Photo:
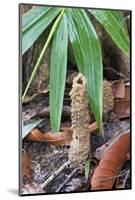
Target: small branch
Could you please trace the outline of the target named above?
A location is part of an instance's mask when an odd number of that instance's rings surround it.
[[[72,176],[76,173],[78,169],[81,169],[79,168],[75,168],[72,172],[67,178],[60,186],[56,191],[56,193],[60,192],[61,190],[64,186],[70,179],[71,177],[72,179]]]
[[[22,104],[27,104],[34,100],[35,98],[40,97],[47,95],[48,95],[48,91],[44,92],[41,92],[37,91],[39,92],[35,93],[31,96],[26,96],[24,100],[23,98]]]
[[[34,118],[37,117],[49,117],[50,115],[50,107],[47,107],[42,110],[41,109],[41,113],[40,111],[36,116],[35,114]],[[63,116],[66,117],[70,117],[71,115],[71,107],[69,106],[63,106],[62,113]]]
[[[122,179],[122,180],[118,178],[116,182],[116,188],[125,188],[126,183],[130,173],[130,169],[128,170],[123,170],[124,172],[120,174],[124,175],[126,176]],[[119,187],[119,185],[120,185],[120,186]]]
[[[42,184],[41,185],[42,188],[46,187],[59,173],[63,170],[65,169],[63,168],[65,168],[71,163],[68,161],[66,162],[56,171]]]
[[[100,180],[100,182],[104,182],[109,181],[113,179],[115,179],[123,176],[128,173],[126,172],[123,173],[116,176],[110,177],[103,179]]]
[[[130,169],[129,169],[126,174],[125,178],[123,182],[123,189],[125,186],[130,173]]]

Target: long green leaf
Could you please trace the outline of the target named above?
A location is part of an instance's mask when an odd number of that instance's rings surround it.
[[[30,27],[25,30],[22,34],[22,54],[23,54],[28,50],[41,34],[49,25],[53,20],[59,13],[61,10],[61,8],[53,8],[49,9],[49,11],[45,12],[45,14],[38,20],[34,23],[30,25]]]
[[[124,27],[124,19],[123,15],[121,11],[112,10],[111,13],[112,11],[112,13],[115,17],[121,26]]]
[[[125,32],[127,35],[128,37],[128,30],[126,22],[124,18],[123,12],[122,11],[118,11],[115,10],[111,11],[114,15],[118,21],[125,31]]]
[[[34,120],[25,125],[22,125],[22,139],[24,139],[31,131],[43,121],[43,119],[37,119],[39,120]]]
[[[89,102],[91,106],[100,129],[102,132],[102,89],[103,91],[102,82],[103,77],[102,60],[101,51],[99,41],[94,28],[93,27],[89,19],[84,10],[78,9],[67,9],[67,13],[66,11],[68,21],[69,31],[69,36],[73,49],[76,62],[80,72],[84,74],[87,80],[88,94]]]
[[[113,11],[95,10],[89,10],[104,27],[106,31],[107,31],[114,41],[119,48],[125,53],[129,55],[130,51],[130,44],[128,36],[125,29],[124,24],[122,21],[121,16],[118,16],[118,13],[117,15],[115,10],[115,12]]]
[[[65,15],[64,14],[60,22],[54,35],[52,47],[51,56],[50,78],[50,113],[52,130],[57,132],[58,130],[59,132],[61,116],[63,103],[64,93],[66,79],[67,59],[67,51],[68,41],[68,37],[67,20]]]
[[[87,158],[85,161],[85,179],[87,180],[89,176],[90,168],[90,158]]]
[[[29,88],[34,78],[39,67],[44,55],[47,48],[49,44],[56,29],[62,16],[63,16],[64,10],[63,8],[61,12],[55,21],[50,32],[46,42],[45,43],[45,44],[42,50],[35,66],[33,70],[27,85],[23,94],[22,99],[23,101]]]
[[[23,15],[22,22],[22,32],[26,31],[31,26],[36,22],[46,13],[51,9],[51,7],[37,6],[31,9]]]

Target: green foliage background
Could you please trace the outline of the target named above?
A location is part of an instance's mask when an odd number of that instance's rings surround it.
[[[39,37],[44,30],[53,22],[52,28],[37,61],[36,65],[33,71],[25,90],[23,94],[22,100],[24,99],[38,69],[43,58],[47,48],[52,40],[51,62],[50,71],[50,95],[49,99],[50,105],[50,112],[52,131],[59,131],[60,125],[63,102],[66,78],[67,65],[67,61],[68,37],[71,43],[76,63],[79,71],[84,74],[87,80],[87,87],[89,103],[90,104],[101,131],[102,133],[102,106],[103,86],[102,88],[103,80],[103,69],[101,48],[99,40],[94,27],[88,15],[88,13],[93,15],[103,26],[113,40],[116,44],[124,53],[129,55],[130,50],[130,46],[129,37],[128,37],[124,19],[121,11],[101,10],[89,9],[67,8],[50,7],[42,6],[36,6],[27,12],[22,18],[22,47],[21,52],[23,56],[28,50]]]

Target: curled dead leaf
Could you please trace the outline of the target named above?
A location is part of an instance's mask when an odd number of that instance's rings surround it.
[[[26,138],[27,140],[38,141],[46,142],[55,146],[68,145],[70,145],[71,139],[72,141],[72,136],[73,132],[72,128],[63,128],[63,131],[56,133],[51,132],[41,133],[39,129],[34,129],[28,134]],[[92,133],[93,133],[98,129],[97,124],[95,121],[94,123],[90,124],[89,127],[89,132]]]
[[[43,135],[40,131],[40,130],[36,128],[37,129],[34,129],[28,134],[26,138],[27,140],[40,141],[44,141],[44,139]]]
[[[37,129],[33,129],[33,131],[31,131],[31,133],[25,138],[28,140],[39,141],[46,142],[55,146],[65,145],[69,145],[71,140],[72,140],[72,129],[68,128],[63,132],[63,131],[56,133],[54,133],[50,131],[51,132],[42,133]]]
[[[72,139],[72,130],[71,128],[67,128],[64,132],[59,132],[56,134],[57,133],[48,132],[44,134],[44,137],[46,142],[51,144],[55,146],[66,145],[70,145],[70,143]]]
[[[129,153],[130,143],[130,135],[128,131],[127,134],[125,134],[118,139],[113,145],[108,148],[104,155],[99,164],[95,170],[91,179],[91,190],[97,190],[112,189],[116,177],[119,173],[126,159],[127,155],[128,151]]]

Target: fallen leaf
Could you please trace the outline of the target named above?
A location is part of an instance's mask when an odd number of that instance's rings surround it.
[[[98,130],[97,122],[93,122],[93,123],[89,125],[89,129],[90,133],[93,133]],[[104,124],[103,123],[103,125],[104,125]]]
[[[129,132],[126,134],[125,134],[118,139],[114,144],[109,147],[103,157],[99,163],[99,164],[95,170],[92,177],[90,181],[91,183],[91,190],[97,190],[112,189],[116,177],[119,173],[126,159],[127,153],[129,152],[130,144],[130,136]]]
[[[39,129],[35,128],[37,129],[34,129],[28,134],[26,138],[27,140],[40,141],[44,141],[44,137],[42,133],[41,133]]]
[[[130,117],[130,102],[125,100],[117,100],[116,102],[115,100],[114,107],[114,112],[117,116],[119,119]]]
[[[130,86],[126,86],[125,89],[125,97],[120,99],[119,98],[115,98],[114,104],[114,108],[113,112],[117,115],[117,117],[121,119],[124,118],[130,117]]]
[[[43,120],[44,119],[36,119],[29,122],[29,123],[25,125],[22,123],[22,139],[24,139],[31,131],[33,129],[40,124]]]
[[[69,128],[67,129],[63,132],[63,131],[56,133],[51,132],[43,133],[42,133],[37,129],[32,130],[31,133],[25,138],[28,140],[41,141],[46,142],[55,146],[65,145],[69,145],[72,139],[72,129]]]
[[[70,128],[66,128],[64,132],[59,132],[56,134],[57,133],[48,132],[44,134],[44,137],[46,142],[51,144],[55,146],[66,145],[70,145],[70,143],[72,139],[72,129]]]
[[[126,133],[130,133],[130,129],[129,128],[125,128],[127,129],[119,130],[105,143],[101,146],[97,148],[95,152],[92,154],[94,159],[95,157],[96,159],[96,160],[100,161],[102,159],[108,148],[110,148],[112,145],[113,144],[123,135]],[[130,156],[128,152],[127,156],[127,160],[130,159]]]
[[[29,156],[27,152],[23,152],[22,155],[22,169],[23,179],[23,183],[30,182],[31,182],[32,178],[32,173],[30,161]]]
[[[39,141],[46,142],[55,146],[68,145],[70,145],[70,143],[72,140],[72,136],[73,132],[72,128],[63,128],[63,131],[57,132],[59,133],[54,133],[50,131],[51,132],[41,133],[39,129],[34,129],[27,135],[26,139],[28,140]],[[92,133],[93,133],[98,129],[97,124],[95,121],[94,123],[90,124],[89,127],[89,132]]]
[[[123,79],[121,80],[120,80],[115,89],[114,96],[114,98],[125,98],[125,84]]]
[[[126,88],[125,96],[125,100],[130,100],[130,85],[127,85]]]

